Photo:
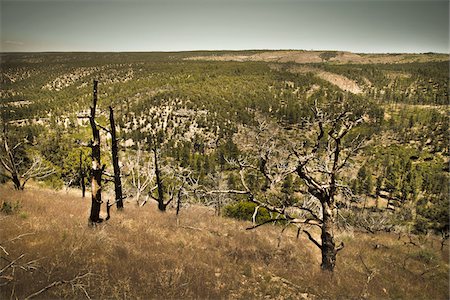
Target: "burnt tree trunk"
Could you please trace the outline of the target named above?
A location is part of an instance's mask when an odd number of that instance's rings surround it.
[[[161,173],[159,168],[157,150],[155,145],[154,144],[153,148],[155,164],[155,173],[157,185],[157,189],[158,195],[157,199],[158,203],[158,209],[163,212],[167,211],[166,210],[167,204],[164,203],[164,189],[161,177]]]
[[[95,121],[96,107],[97,103],[97,87],[98,81],[94,79],[93,96],[93,104],[91,107],[91,113],[89,119],[93,135],[93,139],[91,143],[91,148],[92,152],[91,156],[92,160],[91,175],[91,185],[92,201],[90,215],[89,220],[90,224],[99,223],[103,221],[100,217],[100,212],[102,200],[101,201],[102,181],[102,177],[103,169],[101,165],[100,140],[100,134],[99,130]]]
[[[86,188],[85,183],[85,172],[84,168],[82,164],[82,151],[80,151],[79,171],[81,173],[79,174],[80,180],[80,184],[82,192],[82,197],[85,198],[85,192]]]
[[[322,258],[321,269],[329,271],[333,271],[336,263],[336,256],[337,252],[335,243],[334,238],[334,226],[335,224],[333,211],[331,206],[328,201],[322,201],[323,221],[321,229],[321,241],[322,239],[321,252]]]
[[[177,197],[176,215],[177,216],[178,216],[181,208],[182,193],[183,187],[181,187],[178,192]]]
[[[110,105],[109,109],[110,113],[110,121],[111,131],[110,131],[112,139],[112,160],[114,172],[114,178],[116,205],[117,209],[123,209],[123,197],[121,179],[121,174],[119,165],[118,150],[118,145],[116,135],[116,130],[113,113],[113,109]]]

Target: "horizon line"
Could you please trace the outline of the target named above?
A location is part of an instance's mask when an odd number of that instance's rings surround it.
[[[0,51],[0,54],[19,54],[23,53],[36,54],[71,53],[175,53],[198,52],[236,52],[265,51],[269,52],[282,51],[292,51],[315,52],[339,52],[359,54],[426,54],[431,54],[450,55],[450,50],[448,53],[442,52],[427,51],[425,52],[355,52],[348,50],[335,50],[313,49],[308,50],[304,49],[266,49],[260,48],[262,49],[202,49],[188,50],[190,49],[182,50],[132,50],[116,51],[112,50],[108,51],[84,50],[64,51],[53,50],[37,51]]]

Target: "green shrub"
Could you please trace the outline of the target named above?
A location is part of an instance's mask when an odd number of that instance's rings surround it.
[[[62,179],[57,175],[59,174],[54,174],[46,178],[42,181],[43,186],[48,188],[56,190],[60,190],[64,187],[64,183]]]
[[[251,221],[256,207],[256,204],[246,201],[241,201],[235,203],[224,206],[223,211],[223,215],[228,217],[237,219],[242,220]],[[263,208],[259,208],[258,213],[256,217],[256,222],[261,223],[271,219],[270,215],[267,209]]]

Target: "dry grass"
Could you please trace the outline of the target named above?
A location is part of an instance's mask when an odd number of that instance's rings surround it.
[[[160,213],[151,205],[140,208],[129,202],[123,212],[114,212],[109,221],[95,228],[88,228],[87,221],[90,200],[73,193],[57,192],[32,187],[22,192],[16,192],[6,186],[0,186],[0,204],[4,201],[21,203],[20,211],[10,215],[0,214],[0,244],[9,255],[0,250],[1,259],[0,270],[24,253],[14,265],[3,272],[0,279],[0,299],[17,298],[21,299],[55,282],[64,281],[39,294],[37,298],[147,299],[151,298],[182,299],[188,298],[205,299],[247,299],[251,298],[298,299],[358,299],[362,298],[449,299],[448,266],[448,246],[441,252],[439,240],[433,237],[423,241],[420,247],[405,243],[408,239],[386,234],[376,235],[341,233],[339,237],[347,244],[339,254],[335,274],[324,273],[320,269],[320,252],[304,237],[297,240],[294,232],[286,232],[277,248],[280,227],[270,225],[251,231],[244,230],[248,223],[213,216],[210,210],[200,207],[192,207],[182,212],[179,227],[173,212]],[[75,277],[86,274],[82,279]]]

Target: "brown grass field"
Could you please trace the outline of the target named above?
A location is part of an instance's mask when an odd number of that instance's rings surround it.
[[[386,233],[374,234],[343,232],[338,234],[338,239],[343,240],[346,246],[339,254],[334,274],[320,271],[320,251],[305,237],[296,238],[296,231],[285,231],[278,245],[281,226],[268,225],[249,231],[245,229],[250,223],[215,216],[211,210],[203,207],[192,206],[182,211],[178,226],[173,209],[162,214],[152,204],[139,208],[133,203],[126,203],[123,213],[112,209],[111,220],[93,228],[87,226],[90,198],[82,199],[78,192],[53,191],[30,185],[25,191],[16,192],[7,184],[0,187],[0,206],[4,202],[20,205],[11,214],[0,213],[0,299],[23,299],[34,294],[37,299],[297,299],[449,299],[449,249],[447,245],[441,250],[439,237],[414,238],[414,246],[408,238]]]

